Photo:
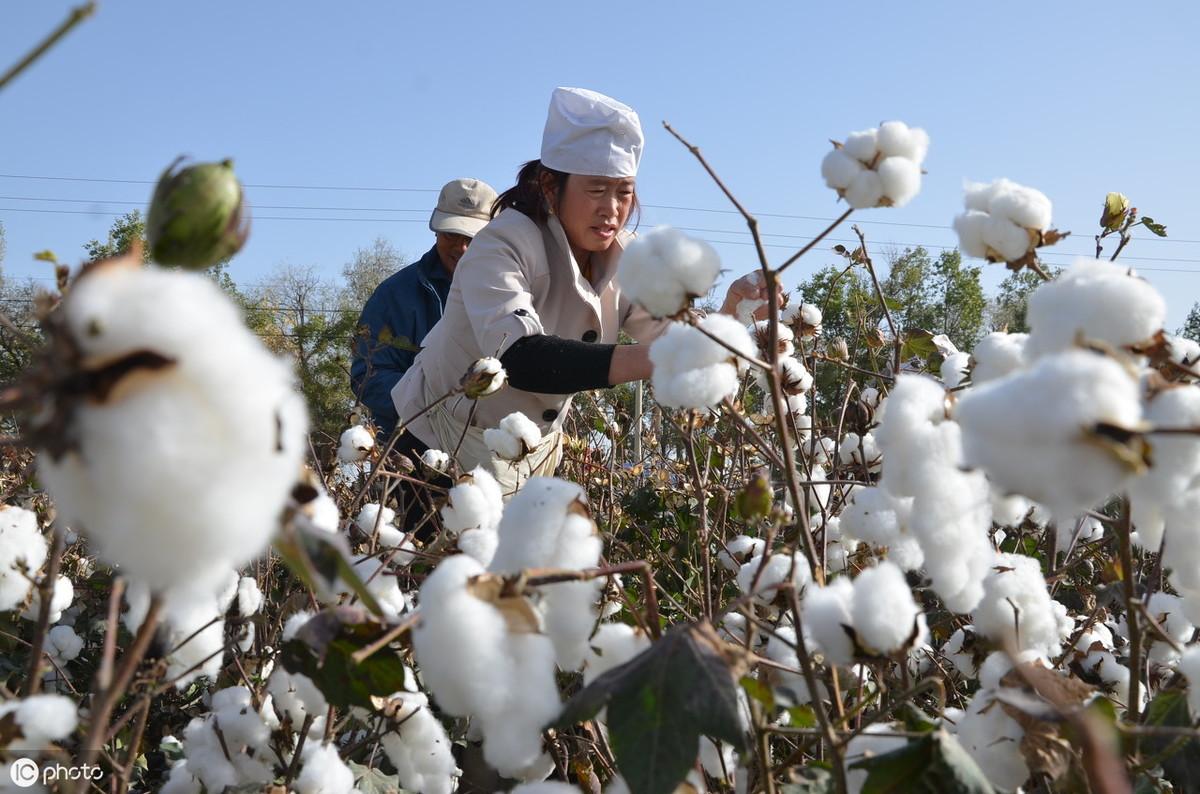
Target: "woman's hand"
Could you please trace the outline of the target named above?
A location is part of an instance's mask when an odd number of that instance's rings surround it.
[[[753,314],[753,319],[758,320],[765,319],[768,315],[768,291],[765,285],[765,280],[761,271],[754,271],[739,278],[731,284],[724,302],[720,310],[721,312],[735,317],[739,316],[738,308],[742,301],[762,301],[761,305],[757,307]],[[778,305],[782,303],[783,297],[783,290],[777,283],[776,288]]]

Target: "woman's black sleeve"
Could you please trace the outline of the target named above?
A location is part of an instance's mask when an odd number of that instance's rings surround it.
[[[521,338],[511,345],[500,360],[506,371],[509,385],[520,390],[546,394],[571,394],[576,392],[609,387],[609,372],[615,345],[584,342],[550,335],[534,335]]]

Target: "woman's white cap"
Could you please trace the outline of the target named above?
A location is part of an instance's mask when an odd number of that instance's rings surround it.
[[[644,144],[644,139],[638,115],[633,109],[607,96],[587,89],[560,87],[553,92],[543,136],[540,159],[544,167],[571,174],[612,177],[630,177],[636,175]]]

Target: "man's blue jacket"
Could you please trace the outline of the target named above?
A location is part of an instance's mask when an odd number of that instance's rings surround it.
[[[399,420],[389,392],[415,360],[416,351],[405,348],[418,346],[442,315],[452,279],[442,264],[435,247],[417,261],[401,269],[380,284],[366,303],[359,320],[360,335],[355,337],[351,375],[351,384],[355,394],[370,411],[381,435],[389,435]],[[360,331],[366,325],[367,332]]]

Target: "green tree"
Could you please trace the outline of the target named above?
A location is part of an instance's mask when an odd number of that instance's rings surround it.
[[[1176,335],[1185,337],[1196,341],[1200,341],[1200,302],[1195,302],[1188,314],[1183,326],[1176,331]]]
[[[141,241],[143,262],[149,262],[149,253],[145,235],[145,220],[140,210],[134,210],[118,218],[112,224],[104,241],[94,239],[84,244],[84,248],[90,261],[115,257],[128,251],[135,241]]]
[[[846,340],[850,353],[850,364],[875,372],[875,358],[864,339],[881,323],[883,315],[867,275],[861,268],[826,266],[801,283],[796,290],[801,301],[818,306],[823,314],[821,335],[826,345],[836,337]],[[839,404],[846,375],[845,369],[831,364],[816,366],[812,397],[813,409],[821,413]],[[811,351],[804,349],[805,356]]]
[[[935,259],[921,246],[891,258],[887,275],[880,287],[889,299],[889,307],[899,330],[924,329],[936,334],[946,334],[958,348],[969,350],[982,334],[986,301],[980,280],[981,267],[964,267],[958,250],[945,250]]]
[[[377,237],[369,247],[360,248],[355,251],[352,260],[344,265],[342,271],[343,285],[339,299],[344,309],[360,310],[380,283],[405,265],[405,256],[383,237]]]

